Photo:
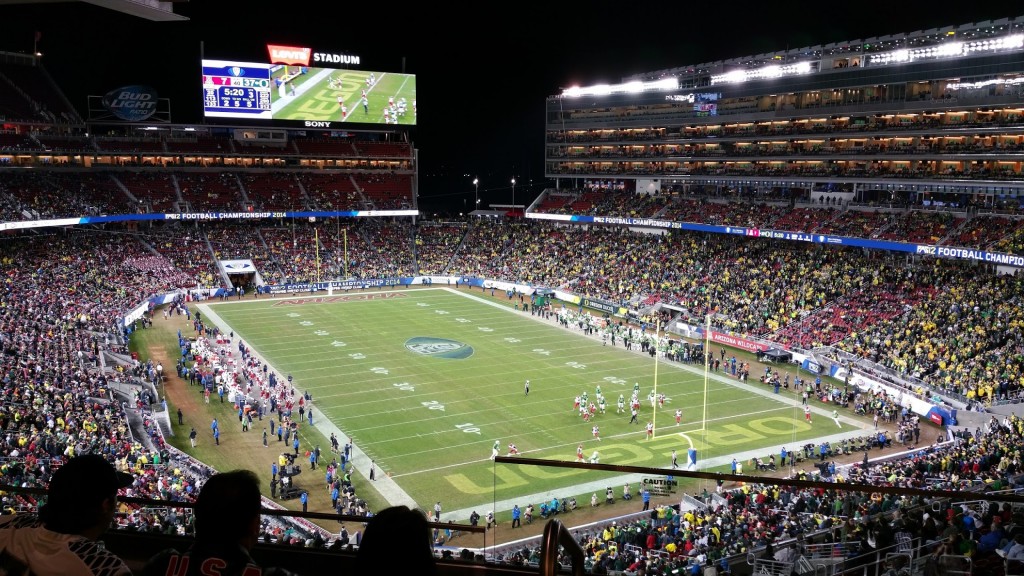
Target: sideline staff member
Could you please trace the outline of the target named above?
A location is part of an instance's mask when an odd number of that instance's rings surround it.
[[[105,549],[98,539],[111,525],[117,505],[117,493],[119,489],[131,486],[133,480],[131,475],[116,471],[113,465],[98,454],[89,454],[72,458],[53,473],[48,488],[46,504],[39,508],[38,514],[21,514],[0,518],[0,572],[8,575],[59,576],[130,576],[131,572],[121,559]]]

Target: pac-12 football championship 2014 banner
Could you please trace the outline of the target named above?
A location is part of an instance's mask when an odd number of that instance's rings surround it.
[[[1024,255],[990,252],[960,247],[928,245],[799,232],[743,227],[710,225],[645,218],[606,217],[596,216],[578,216],[558,214],[530,213],[525,216],[531,219],[550,220],[584,224],[588,223],[617,225],[692,231],[814,243],[911,253],[928,256],[985,262],[998,265],[1024,268]]]
[[[0,223],[0,231],[52,227],[62,227],[79,225],[139,221],[182,220],[199,221],[253,219],[318,218],[345,218],[411,216],[419,216],[419,210],[365,210],[361,211],[335,211],[259,212],[216,212],[194,213],[156,213],[109,215],[8,222]]]

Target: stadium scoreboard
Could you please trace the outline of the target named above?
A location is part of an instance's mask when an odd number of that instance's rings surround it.
[[[208,116],[243,118],[272,119],[271,92],[272,84],[270,66],[265,64],[207,60],[203,60],[202,77],[204,100],[204,112]]]
[[[360,56],[319,52],[309,48],[268,44],[269,62],[202,59],[202,83],[204,116],[208,118],[226,118],[293,127],[336,129],[356,124],[415,126],[416,122],[416,76],[410,74],[356,69],[361,62]]]

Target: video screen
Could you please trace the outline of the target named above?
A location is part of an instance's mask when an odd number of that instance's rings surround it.
[[[388,72],[310,67],[306,66],[213,60],[202,60],[202,81],[205,117],[267,120],[277,124],[311,127],[335,128],[347,123],[416,125],[416,88],[415,75]]]

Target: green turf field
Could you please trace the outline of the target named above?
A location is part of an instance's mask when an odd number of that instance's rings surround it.
[[[831,419],[820,417],[808,426],[799,407],[723,383],[719,377],[706,380],[699,368],[684,369],[550,324],[482,295],[438,288],[339,294],[317,298],[282,298],[234,303],[209,302],[212,310],[281,375],[292,374],[298,389],[312,393],[317,417],[328,417],[418,502],[429,503],[443,494],[447,510],[520,496],[568,489],[582,479],[593,480],[586,471],[496,466],[488,459],[496,439],[504,456],[511,441],[527,457],[574,461],[578,443],[588,456],[599,449],[601,464],[668,467],[670,451],[677,449],[681,463],[692,444],[703,460],[766,447],[792,443],[791,450],[813,438],[836,431]],[[586,391],[593,401],[599,386],[607,400],[607,412],[585,423],[573,408],[574,397]],[[619,393],[629,399],[636,381],[641,386],[640,424],[629,424],[629,414],[615,413]],[[668,396],[665,406],[653,411],[647,398],[657,379],[657,391]],[[647,440],[643,429],[652,419],[657,427],[654,440]],[[707,433],[701,431],[707,390]],[[674,416],[677,407],[683,410],[682,425],[677,427]],[[600,442],[592,437],[592,425],[600,426]],[[524,382],[530,380],[530,395],[525,395]]]
[[[338,97],[342,98],[349,112],[344,121],[362,123],[384,123],[383,111],[392,97],[396,102],[405,97],[408,106],[405,114],[398,117],[398,124],[413,125],[417,122],[412,106],[416,99],[415,76],[409,74],[374,72],[376,81],[371,87],[366,84],[370,71],[310,68],[309,73],[295,77],[291,82],[297,92],[296,96],[281,97],[276,89],[272,89],[272,102],[275,108],[274,117],[280,119],[342,121],[341,109],[338,103]],[[367,105],[365,110],[361,103],[362,90],[367,91]],[[284,73],[283,69],[276,71],[274,77]]]

